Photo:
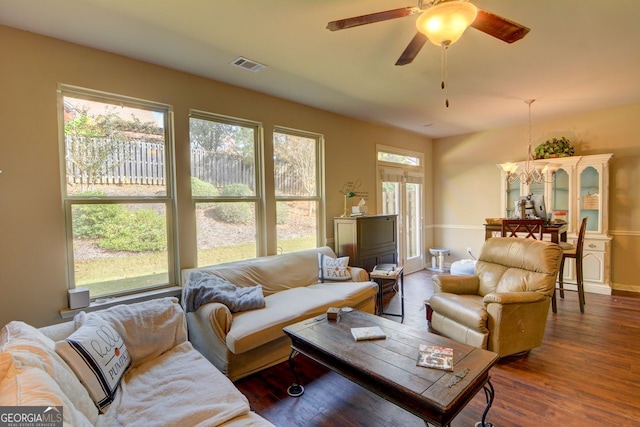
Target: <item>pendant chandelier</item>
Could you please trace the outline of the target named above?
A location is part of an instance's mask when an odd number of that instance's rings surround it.
[[[531,131],[531,105],[536,99],[528,99],[524,101],[528,106],[528,137],[527,154],[526,159],[521,169],[516,163],[506,163],[502,166],[504,171],[507,172],[507,183],[512,184],[518,181],[525,183],[528,185],[535,183],[539,184],[545,182],[545,174],[548,168],[546,164],[540,171],[534,163],[533,153],[531,143],[532,132]],[[538,162],[538,167],[541,165]]]

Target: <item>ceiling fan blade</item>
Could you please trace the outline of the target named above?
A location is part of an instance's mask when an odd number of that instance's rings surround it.
[[[380,12],[344,19],[329,22],[326,28],[332,31],[340,30],[373,23],[414,15],[422,11],[417,7],[406,7],[402,8]]]
[[[418,31],[395,64],[396,66],[400,66],[410,64],[414,59],[417,55],[428,39],[423,33],[419,32]]]
[[[530,29],[522,25],[487,11],[480,9],[478,9],[477,17],[471,25],[474,28],[508,43],[512,43],[521,39],[530,31]]]

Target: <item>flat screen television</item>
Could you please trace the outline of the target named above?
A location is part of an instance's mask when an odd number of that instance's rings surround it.
[[[521,218],[521,208],[520,210],[521,203],[525,203],[525,219],[531,219],[538,218],[542,219],[547,220],[547,215],[544,196],[542,195],[533,195],[531,194],[526,196],[521,196],[515,204],[514,214],[514,218]]]

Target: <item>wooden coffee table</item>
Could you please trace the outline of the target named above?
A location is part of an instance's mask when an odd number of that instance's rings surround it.
[[[296,397],[303,394],[304,388],[300,383],[294,365],[295,357],[301,353],[421,418],[426,422],[439,426],[448,426],[453,419],[480,390],[484,390],[487,403],[480,422],[475,425],[492,426],[485,419],[493,401],[494,390],[490,382],[489,369],[498,361],[498,354],[469,346],[429,332],[411,327],[371,314],[355,310],[349,312],[342,311],[340,321],[327,321],[324,315],[309,319],[284,328],[284,332],[292,339],[292,350],[289,361],[295,380],[288,390],[289,394]],[[419,343],[454,348],[454,372],[416,366]],[[379,326],[386,334],[386,340],[355,341],[351,334],[351,327]]]

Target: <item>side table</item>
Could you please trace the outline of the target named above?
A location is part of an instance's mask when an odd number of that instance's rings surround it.
[[[381,273],[375,270],[369,273],[371,280],[378,284],[377,307],[376,311],[378,315],[387,315],[401,317],[401,322],[403,322],[405,313],[404,304],[404,276],[403,267],[396,267],[394,272],[391,274],[387,274]],[[383,293],[384,285],[392,283],[395,288],[399,283],[399,288],[401,307],[401,313],[394,313],[384,312],[383,301]]]

